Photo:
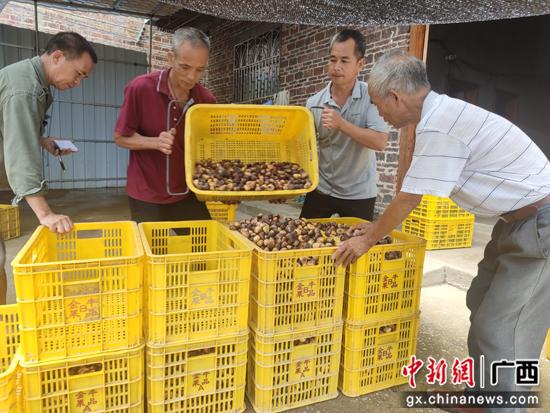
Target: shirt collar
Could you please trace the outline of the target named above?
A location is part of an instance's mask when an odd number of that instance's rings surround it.
[[[352,90],[351,98],[354,99],[359,99],[362,97],[361,93],[361,89],[359,80],[356,79],[354,86]],[[332,98],[331,93],[331,87],[332,83],[331,80],[327,86],[326,86],[325,90],[325,94],[323,103],[329,103],[335,105],[335,103]]]
[[[350,96],[354,99],[359,99],[362,97],[361,93],[361,89],[359,81],[356,79],[352,92],[352,96]]]
[[[168,83],[168,78],[169,70],[171,69],[165,69],[160,72],[158,81],[157,82],[157,92],[161,93],[169,97],[170,93]]]
[[[43,88],[49,90],[49,85],[46,79],[46,75],[44,65],[40,57],[41,56],[36,56],[29,60],[30,61],[36,73]]]
[[[422,109],[421,114],[421,119],[425,117],[430,111],[434,105],[436,100],[438,96],[441,96],[439,94],[433,91],[430,91],[426,96],[424,100]]]
[[[161,71],[159,75],[159,78],[157,82],[157,92],[164,94],[168,98],[170,99],[170,91],[168,83],[168,76],[171,69],[172,68],[168,68]],[[194,99],[198,88],[198,84],[196,84],[190,91],[189,96],[189,100]]]

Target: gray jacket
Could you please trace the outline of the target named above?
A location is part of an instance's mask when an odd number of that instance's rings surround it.
[[[0,70],[0,169],[6,174],[8,183],[16,196],[13,202],[19,202],[23,197],[43,192],[46,188],[42,170],[42,149],[39,141],[43,130],[43,123],[47,111],[53,100],[46,78],[44,67],[40,57],[33,57],[7,66]]]

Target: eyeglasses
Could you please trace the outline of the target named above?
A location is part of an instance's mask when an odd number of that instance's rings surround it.
[[[84,73],[77,69],[75,65],[70,60],[66,59],[68,63],[69,62],[70,63],[77,75],[77,79],[80,80],[88,78],[88,74]]]

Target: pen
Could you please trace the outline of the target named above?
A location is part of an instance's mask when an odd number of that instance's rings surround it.
[[[61,168],[64,173],[66,170],[65,166],[62,160],[61,155],[58,155],[58,160]],[[61,151],[57,144],[55,142],[54,144],[54,148],[60,153]]]
[[[66,169],[62,160],[61,156],[58,156],[58,160],[60,164],[62,171],[65,172],[66,170]]]

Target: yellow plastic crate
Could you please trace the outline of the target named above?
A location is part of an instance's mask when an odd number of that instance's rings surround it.
[[[18,394],[17,389],[19,384],[18,380],[19,362],[20,356],[18,352],[19,344],[18,317],[16,305],[2,305],[0,308],[0,366],[1,370],[0,375],[0,413],[9,413],[18,411]]]
[[[244,242],[240,236],[217,221],[183,221],[178,222],[140,223],[139,228],[146,253],[147,303],[147,322],[146,335],[148,344],[156,345],[174,343],[190,340],[201,340],[222,335],[233,335],[247,332],[251,254],[252,249]]]
[[[292,198],[314,190],[318,184],[318,163],[315,130],[312,114],[306,108],[297,106],[199,104],[191,107],[186,114],[185,143],[185,169],[187,185],[199,200],[210,201]],[[239,160],[246,163],[257,162],[293,162],[298,164],[308,173],[312,186],[307,189],[264,191],[207,191],[196,188],[192,178],[196,162],[209,158],[215,161],[228,159]]]
[[[549,360],[550,360],[550,329],[547,334],[546,343],[546,355]]]
[[[415,353],[418,330],[419,318],[418,313],[410,316],[365,324],[357,326],[346,324],[344,332],[343,346],[339,382],[339,387],[343,394],[354,397],[402,384],[407,382],[407,378],[401,375],[402,367],[410,361],[410,356]],[[390,327],[391,331],[385,330]]]
[[[342,320],[342,314],[345,268],[335,267],[332,255],[337,248],[329,247],[280,251],[263,251],[243,236],[238,234],[251,248],[255,248],[252,254],[252,265],[250,291],[250,326],[262,334],[278,334],[320,326],[331,325]],[[312,257],[316,259],[316,264],[300,265],[299,259]]]
[[[347,272],[344,300],[344,316],[347,322],[354,323],[363,323],[377,320],[409,315],[418,311],[425,253],[426,240],[398,231],[392,231],[390,235],[392,239],[392,244],[374,246],[369,251],[348,267]],[[318,222],[335,222],[351,226],[367,221],[356,218],[330,218],[311,220]]]
[[[412,216],[431,219],[442,218],[469,218],[474,215],[462,209],[453,201],[449,198],[440,197],[429,195],[424,195],[420,203],[411,213]]]
[[[32,365],[28,365],[22,360],[23,402],[24,412],[29,413],[39,412],[46,413],[118,412],[137,413],[143,412],[144,389],[144,345],[131,350],[115,352],[106,352],[95,356],[83,357],[75,357],[56,362],[48,362]]]
[[[245,407],[244,395],[245,385],[248,332],[242,335],[161,347],[147,346],[147,385],[148,413],[202,413],[206,412],[227,413],[234,413],[243,411]]]
[[[427,240],[426,250],[453,248],[466,248],[472,246],[474,221],[476,217],[472,216],[465,218],[433,219],[421,218],[409,215],[402,225],[402,231],[406,233],[411,234]]]
[[[51,233],[45,226],[39,226],[12,262],[19,313],[22,355],[27,363],[55,360],[71,356],[81,356],[105,351],[132,348],[142,343],[142,293],[143,249],[139,238],[137,226],[134,222],[100,222],[96,223],[77,223],[72,231],[66,234]]]
[[[20,214],[18,206],[14,206],[10,205],[0,204],[0,231],[2,239],[6,240],[18,237],[20,236]]]
[[[224,223],[235,221],[236,216],[237,204],[225,204],[221,202],[205,202],[212,219]]]
[[[248,362],[247,395],[256,412],[261,413],[277,412],[299,407],[335,398],[338,394],[337,389],[338,374],[342,335],[342,322],[330,326],[274,335],[263,335],[255,331],[250,332],[250,352]]]

